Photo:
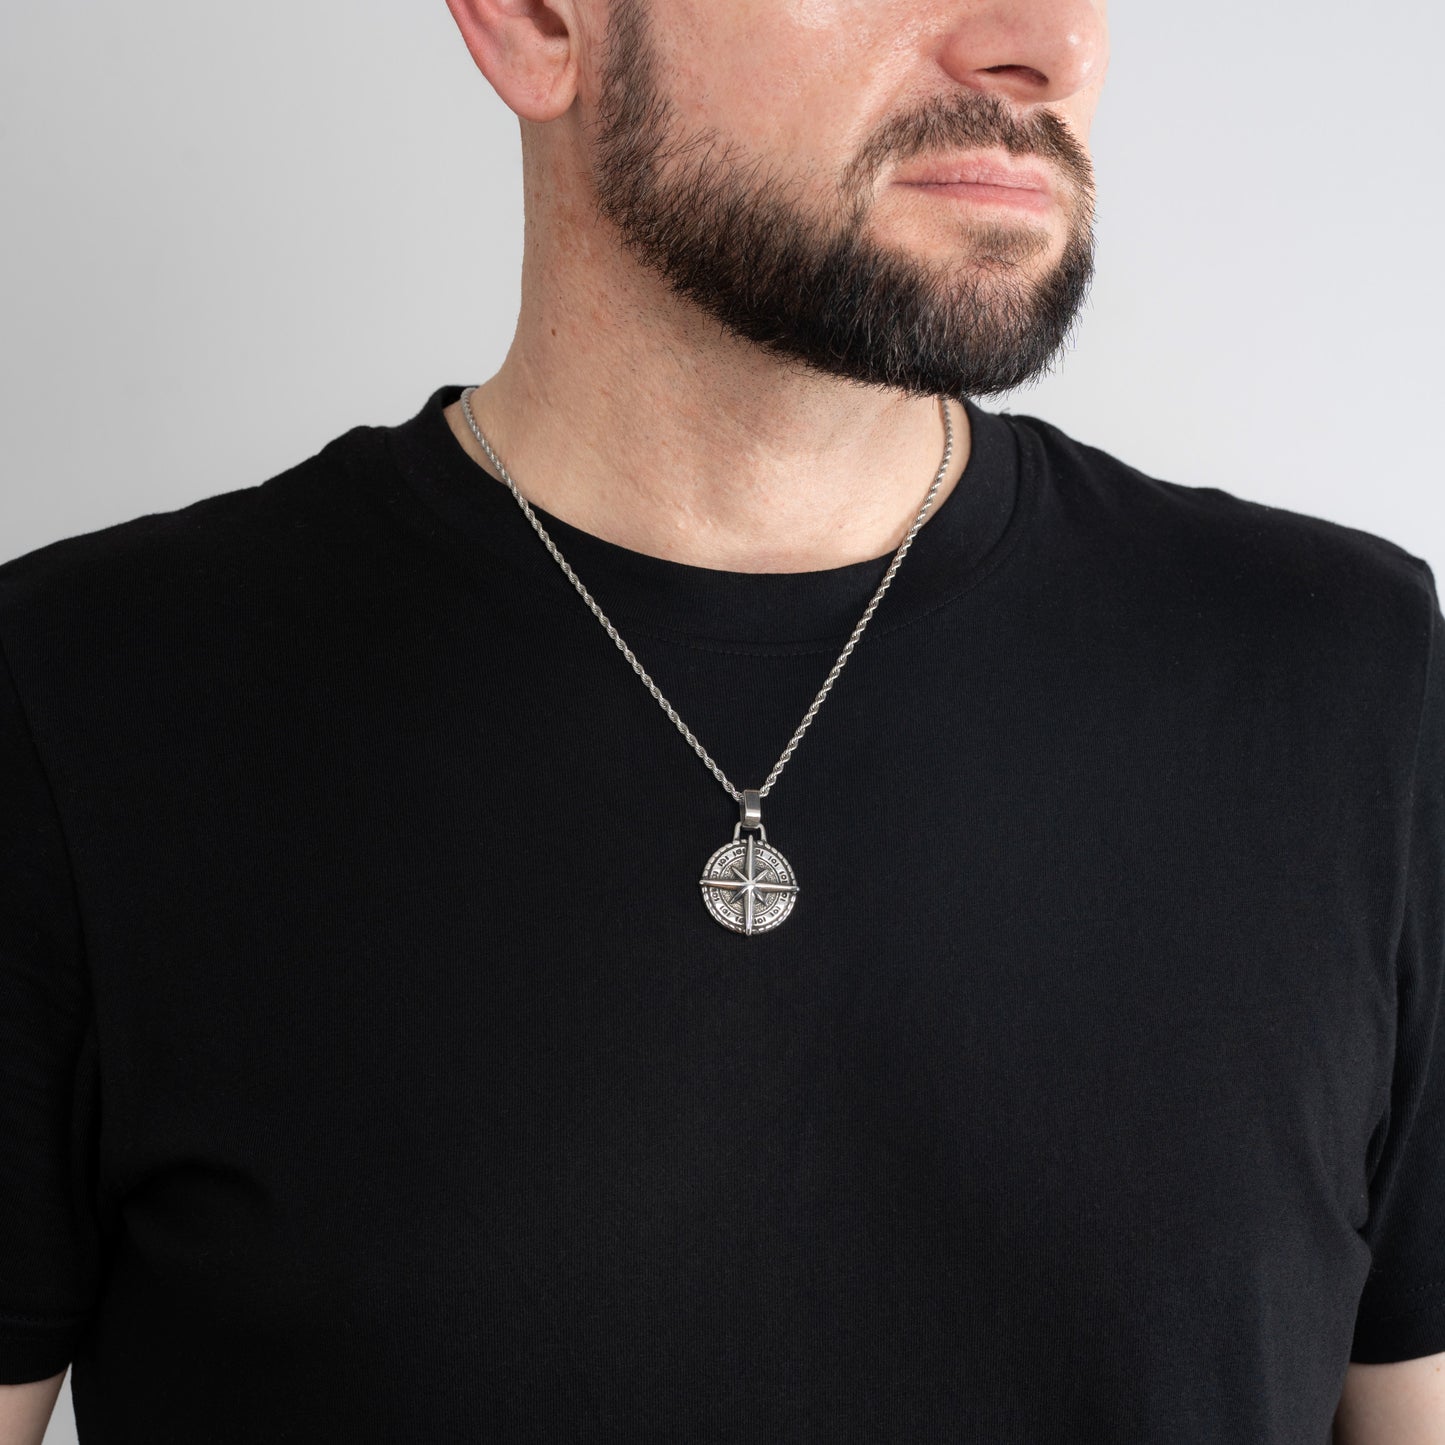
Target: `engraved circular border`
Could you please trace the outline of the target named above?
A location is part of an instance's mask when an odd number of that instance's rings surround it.
[[[785,921],[791,913],[800,891],[795,871],[783,854],[769,843],[754,839],[755,860],[776,873],[780,881],[792,885],[795,891],[773,895],[774,902],[762,911],[765,921],[755,921],[751,933],[756,934],[772,930]],[[748,931],[740,918],[735,918],[725,904],[718,901],[717,892],[708,880],[718,876],[724,864],[746,856],[747,839],[735,839],[723,844],[707,860],[699,884],[705,906],[714,920],[731,931],[746,935]]]

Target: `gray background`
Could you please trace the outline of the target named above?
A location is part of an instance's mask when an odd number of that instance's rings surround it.
[[[264,480],[355,424],[403,421],[442,383],[484,380],[503,359],[517,314],[522,232],[517,124],[475,69],[442,1],[256,0],[229,6],[146,0],[120,5],[7,0],[0,24],[0,248],[0,410],[5,462],[0,488],[0,560],[57,538]],[[1093,138],[1099,185],[1099,277],[1074,350],[1046,381],[985,405],[1039,414],[1158,477],[1224,489],[1375,532],[1445,566],[1445,497],[1435,434],[1441,380],[1441,118],[1427,63],[1445,48],[1445,18],[1422,1],[1368,12],[1337,0],[1217,0],[1208,6],[1113,0],[1113,63]],[[67,1382],[47,1442],[74,1440]]]

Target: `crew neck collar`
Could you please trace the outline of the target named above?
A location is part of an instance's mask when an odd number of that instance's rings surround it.
[[[531,502],[536,517],[598,605],[628,635],[670,636],[699,644],[773,646],[842,643],[850,635],[896,553],[833,568],[789,573],[736,572],[690,565],[625,548],[573,526]],[[465,390],[461,383],[439,386],[410,420],[381,429],[408,488],[443,524],[440,534],[470,566],[504,572],[539,605],[585,610],[585,604],[530,524],[508,487],[475,462],[452,432],[443,411]],[[883,634],[917,619],[968,591],[1001,559],[1022,525],[1028,499],[1021,484],[1017,438],[1009,421],[964,399],[973,437],[969,459],[956,485],[928,514],[869,624],[869,632]],[[919,506],[929,479],[920,478]]]

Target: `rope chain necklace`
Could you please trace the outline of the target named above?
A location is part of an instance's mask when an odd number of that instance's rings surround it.
[[[749,936],[776,928],[792,913],[800,889],[795,871],[781,852],[769,842],[762,822],[761,801],[769,793],[847,661],[911,545],[949,468],[953,449],[953,425],[946,399],[939,397],[946,437],[943,457],[932,486],[877,589],[797,729],[761,787],[737,790],[685,725],[558,550],[479,427],[469,404],[475,385],[463,389],[460,400],[469,427],[547,549],[644,684],[711,773],[740,807],[732,838],[709,857],[698,881],[708,914],[727,929]]]

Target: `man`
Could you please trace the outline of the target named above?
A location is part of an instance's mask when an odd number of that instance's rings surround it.
[[[528,227],[521,316],[506,364],[480,388],[441,387],[401,426],[360,426],[266,484],[45,547],[0,568],[4,814],[0,1367],[11,1439],[36,1439],[68,1362],[82,1439],[964,1442],[1437,1442],[1445,1437],[1445,1023],[1445,627],[1427,563],[1385,539],[1213,490],[1155,480],[1041,422],[976,406],[1048,366],[1075,320],[1092,274],[1090,123],[1107,62],[1105,15],[1097,0],[731,0],[448,0],[473,57],[522,124]]]

